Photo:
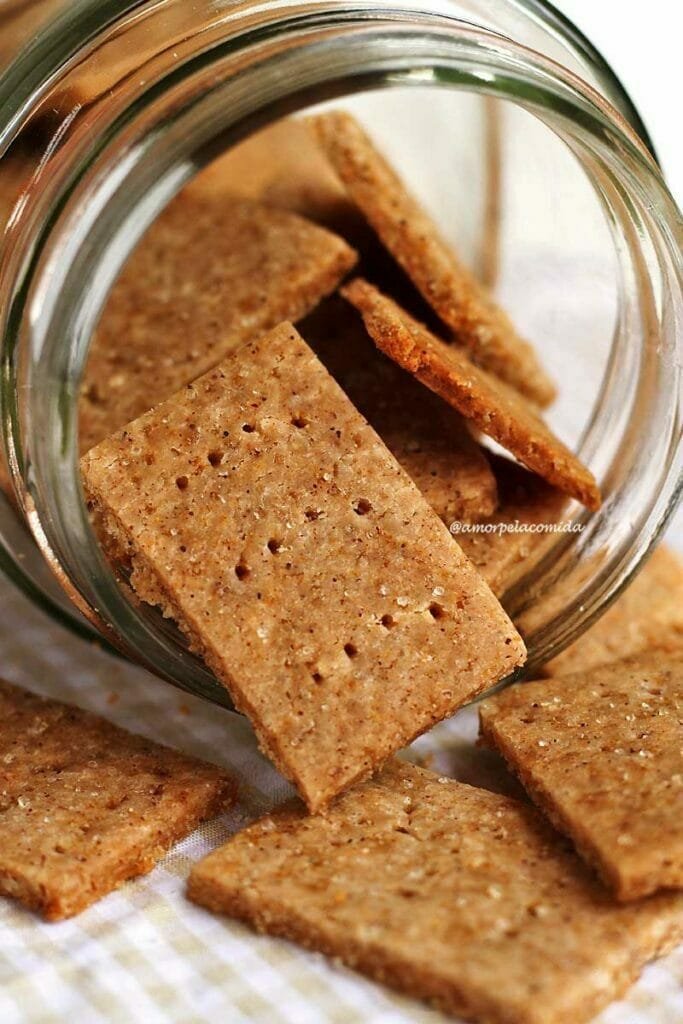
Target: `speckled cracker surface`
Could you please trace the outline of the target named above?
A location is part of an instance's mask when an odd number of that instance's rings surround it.
[[[550,404],[556,389],[542,367],[531,345],[519,336],[506,313],[497,305],[489,292],[461,262],[440,235],[436,226],[376,148],[359,123],[347,113],[335,111],[311,118],[311,123],[328,158],[353,199],[387,248],[400,264],[457,341],[470,351],[474,360],[541,407]]]
[[[502,754],[532,796],[560,829],[568,833],[583,856],[595,867],[621,900],[636,899],[662,888],[683,887],[683,651],[677,655],[655,653],[559,678],[513,687],[482,705],[480,715],[483,734]]]
[[[382,351],[475,424],[481,430],[505,447],[530,469],[561,490],[594,510],[600,506],[600,492],[592,475],[518,394],[499,380],[474,365],[463,352],[437,338],[391,299],[363,280],[357,279],[342,289],[342,293],[360,312],[371,336]]]
[[[421,495],[292,326],[284,324],[256,343],[248,343],[199,381],[93,450],[81,461],[86,488],[113,533],[133,552],[133,585],[142,598],[161,605],[173,616],[252,722],[263,749],[299,789],[312,809],[317,809],[400,747],[524,661],[524,646],[504,612]]]
[[[632,583],[608,611],[578,640],[545,666],[544,671],[550,675],[560,675],[588,669],[650,650],[683,650],[683,564],[679,556],[670,548],[663,546],[657,549]]]
[[[221,769],[129,733],[83,710],[42,698],[0,680],[0,891],[41,912],[48,920],[58,920],[77,913],[130,878],[149,871],[173,843],[191,832],[201,822],[233,804],[235,789],[231,779]]]
[[[490,462],[495,474],[500,505],[495,512],[472,527],[480,532],[468,532],[467,527],[454,532],[454,537],[494,592],[500,597],[538,562],[552,541],[552,532],[543,533],[543,529],[559,522],[568,502],[566,496],[516,463],[498,456],[490,455]]]
[[[90,349],[84,376],[80,406],[81,451],[86,450],[218,363],[231,349],[286,320],[300,320],[339,283],[355,262],[354,250],[335,235],[295,215],[241,199],[200,197],[187,192],[180,194],[154,222],[126,264],[108,300]]]
[[[333,296],[315,310],[301,325],[303,335],[359,411],[365,416],[437,514],[448,527],[455,521],[469,521],[491,515],[498,505],[496,481],[485,453],[473,438],[459,414],[433,395],[411,376],[377,350],[357,313],[340,296]]]
[[[306,817],[301,809],[286,809],[251,826],[193,868],[189,883],[189,897],[210,909],[248,921],[262,931],[284,937],[327,954],[406,993],[432,1001],[449,1012],[489,1024],[581,1024],[626,989],[648,959],[672,946],[683,929],[683,898],[666,895],[633,907],[617,906],[560,837],[545,824],[534,809],[509,798],[447,780],[413,766],[393,762],[381,775],[344,795],[325,816]]]

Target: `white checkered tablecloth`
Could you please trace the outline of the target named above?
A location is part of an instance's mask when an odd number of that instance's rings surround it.
[[[218,1021],[234,1024],[430,1024],[446,1020],[441,1015],[283,941],[257,936],[240,924],[216,917],[186,901],[183,892],[190,865],[257,815],[290,795],[290,788],[259,754],[246,721],[189,696],[64,632],[0,578],[0,672],[11,681],[94,710],[132,730],[229,767],[242,782],[242,799],[234,812],[206,825],[176,847],[151,874],[129,884],[70,921],[48,925],[10,900],[0,899],[0,1024],[195,1024]],[[494,755],[475,748],[476,714],[467,710],[417,743],[418,749],[438,771],[491,788],[515,789]],[[601,1024],[683,1024],[683,948],[649,968],[624,1002],[612,1005],[600,1018]]]

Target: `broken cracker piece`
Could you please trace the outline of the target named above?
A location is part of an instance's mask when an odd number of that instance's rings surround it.
[[[302,334],[359,411],[376,431],[440,518],[448,527],[455,521],[470,521],[491,515],[498,505],[496,480],[483,449],[477,444],[461,416],[380,352],[370,339],[360,318],[340,296],[333,296],[318,307],[301,325]]]
[[[0,892],[40,912],[48,921],[70,917],[130,879],[151,870],[171,845],[194,830],[199,823],[220,813],[234,802],[235,786],[224,770],[129,733],[86,711],[42,698],[0,680],[0,809],[2,813],[2,841],[0,845]]]
[[[635,900],[664,888],[683,888],[683,650],[677,655],[652,653],[572,675],[513,687],[481,705],[480,718],[483,737],[500,752],[533,798],[559,829],[569,835],[580,853],[598,872],[620,900]]]
[[[538,563],[552,541],[552,534],[539,532],[541,528],[559,523],[568,502],[566,496],[539,477],[511,460],[489,453],[489,460],[496,477],[499,500],[498,510],[475,525],[474,529],[480,531],[454,530],[455,539],[497,596],[503,595]]]
[[[468,349],[473,360],[539,406],[548,406],[555,396],[555,387],[543,369],[531,345],[519,336],[507,314],[496,304],[491,294],[460,261],[441,236],[436,226],[374,145],[359,123],[348,112],[332,111],[310,119],[322,148],[353,199],[382,241],[442,321],[453,333],[454,339]]]
[[[181,192],[152,225],[125,266],[110,295],[90,349],[83,380],[80,407],[80,444],[83,452],[218,363],[233,348],[288,319],[299,320],[336,287],[357,260],[354,251],[337,236],[292,214],[228,196],[213,200]]]
[[[475,424],[480,430],[500,443],[530,469],[562,491],[594,510],[601,506],[600,492],[592,474],[531,409],[519,395],[501,381],[474,365],[462,351],[441,341],[393,301],[364,280],[356,279],[342,289],[342,293],[359,311],[371,336],[382,351]]]
[[[625,990],[647,960],[671,948],[683,932],[683,897],[662,896],[633,907],[616,906],[575,855],[531,806],[394,761],[376,778],[345,794],[325,816],[307,817],[301,808],[285,808],[247,828],[192,868],[188,888],[189,898],[211,910],[244,920],[263,932],[288,939],[332,957],[407,994],[428,1000],[449,1013],[489,1024],[582,1024]]]
[[[524,661],[524,645],[503,610],[422,496],[291,325],[285,324],[258,341],[243,346],[217,368],[89,453],[81,462],[86,491],[111,534],[132,554],[132,583],[139,596],[174,618],[253,724],[264,751],[298,787],[312,811],[324,807],[335,794],[370,772],[391,754]]]
[[[670,548],[663,546],[658,548],[636,578],[604,615],[576,641],[544,667],[543,673],[554,676],[583,671],[650,650],[674,651],[683,649],[683,564],[679,556]]]

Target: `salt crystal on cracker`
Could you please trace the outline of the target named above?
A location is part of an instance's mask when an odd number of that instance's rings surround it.
[[[358,122],[349,113],[334,111],[310,119],[321,145],[348,192],[392,255],[401,265],[425,299],[452,332],[455,340],[467,348],[476,362],[540,406],[547,406],[555,397],[555,388],[542,367],[531,345],[520,337],[506,313],[496,304],[491,294],[461,262],[441,236],[436,226],[372,142]]]
[[[595,867],[621,900],[636,899],[666,887],[683,887],[683,650],[678,655],[655,652],[586,671],[511,688],[482,705],[480,716],[484,738],[499,750],[534,799],[559,829],[567,833],[586,860]]]
[[[86,489],[109,529],[133,555],[132,584],[143,599],[159,604],[175,619],[254,725],[263,749],[300,790],[312,810],[319,808],[416,736],[521,664],[525,647],[503,610],[416,488],[291,325],[285,324],[258,341],[241,347],[220,366],[89,453],[81,462]]]
[[[531,807],[505,797],[449,780],[411,765],[394,762],[377,777],[344,795],[325,816],[307,817],[301,808],[284,809],[252,825],[192,868],[188,896],[208,909],[247,921],[261,931],[283,937],[326,954],[405,993],[431,1001],[449,1013],[491,1024],[582,1024],[627,989],[647,960],[672,947],[683,932],[683,897],[658,897],[635,906],[617,906],[565,843]]]
[[[334,289],[357,260],[354,251],[337,236],[293,214],[229,196],[212,199],[183,192],[160,214],[127,262],[109,298],[90,348],[82,386],[80,409],[80,443],[83,452],[218,363],[233,348],[286,320],[299,320]]]
[[[235,786],[224,770],[133,735],[85,711],[46,699],[0,681],[0,891],[41,912],[48,921],[72,916],[129,879],[149,871],[172,844],[190,833],[202,820],[215,816],[234,802]]]
[[[500,443],[529,468],[559,489],[594,510],[601,505],[600,493],[593,475],[530,408],[520,395],[501,381],[474,365],[462,351],[441,341],[393,301],[362,279],[356,279],[342,289],[342,293],[361,313],[371,337],[382,351],[475,424],[480,430]]]

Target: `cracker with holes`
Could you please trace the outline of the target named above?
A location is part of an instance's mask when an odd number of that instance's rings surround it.
[[[407,476],[291,325],[284,324],[257,342],[244,345],[216,369],[94,449],[81,461],[86,490],[117,544],[132,553],[132,583],[139,596],[174,618],[253,724],[263,750],[297,786],[312,811],[324,807],[335,794],[372,771],[387,756],[521,664],[525,646],[498,603]]]
[[[555,388],[540,363],[531,345],[520,337],[506,313],[497,305],[489,292],[464,265],[442,238],[436,226],[374,145],[358,122],[346,112],[334,111],[312,118],[310,122],[325,152],[351,197],[382,241],[459,344],[467,348],[474,360],[538,406],[547,406],[554,398]]]
[[[392,300],[364,280],[356,279],[342,289],[342,293],[360,312],[370,335],[381,350],[473,423],[476,427],[506,448],[531,470],[564,493],[569,495],[593,510],[599,508],[601,501],[599,489],[592,474],[529,407],[519,395],[501,381],[473,364],[463,352],[439,339]]]
[[[366,418],[445,524],[449,526],[455,521],[471,521],[493,514],[498,504],[496,480],[483,449],[476,443],[462,417],[387,358],[374,346],[355,311],[340,296],[333,296],[315,310],[301,325],[302,332],[318,356],[358,409]]]
[[[683,888],[683,650],[677,654],[655,652],[567,676],[513,687],[481,706],[481,726],[484,738],[499,750],[535,800],[559,828],[570,836],[579,852],[598,872],[620,900],[638,899],[663,888]]]
[[[47,920],[59,920],[76,914],[129,879],[151,870],[171,845],[194,830],[199,823],[230,807],[235,797],[235,785],[222,769],[133,735],[85,711],[46,699],[0,681],[0,815],[2,823],[0,850],[0,891],[41,912]]]
[[[243,199],[203,196],[182,192],[154,222],[126,264],[111,293],[90,348],[84,376],[80,406],[80,444],[83,452],[218,363],[233,348],[286,320],[300,320],[335,287],[356,262],[355,252],[339,237],[295,215]]]
[[[499,506],[495,512],[481,521],[479,525],[480,532],[454,532],[455,539],[497,596],[502,596],[539,562],[553,542],[552,526],[560,521],[568,503],[566,496],[539,477],[511,460],[490,454],[489,458],[497,483]],[[545,526],[552,529],[545,533]]]
[[[683,564],[679,555],[667,546],[658,548],[636,578],[608,611],[573,644],[545,666],[545,674],[559,675],[586,670],[650,650],[683,651]]]
[[[619,906],[533,808],[506,797],[445,779],[411,765],[394,762],[377,777],[344,795],[325,816],[307,817],[301,808],[287,808],[252,825],[194,867],[189,879],[189,897],[209,909],[247,921],[261,931],[286,938],[326,954],[405,993],[428,1000],[452,1014],[493,1024],[582,1024],[628,987],[648,959],[671,948],[683,933],[683,897],[664,895],[634,906]]]

